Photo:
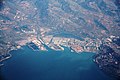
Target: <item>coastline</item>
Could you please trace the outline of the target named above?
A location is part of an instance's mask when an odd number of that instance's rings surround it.
[[[6,60],[10,59],[12,56],[13,55],[9,52],[20,49],[22,47],[19,48],[15,47],[17,48],[13,48],[9,50],[8,51],[5,55],[0,55],[1,59],[0,60],[0,67],[4,65],[3,62]]]
[[[31,45],[27,44],[22,46],[21,45],[18,49],[18,47],[15,47],[11,49],[4,55],[0,55],[1,59],[0,60],[0,67],[4,65],[3,61],[4,63],[4,61],[9,59],[13,56],[12,55],[10,52],[15,50],[22,49],[23,46],[27,46],[31,49],[36,52],[37,51],[44,51],[44,50],[39,50],[34,49]],[[64,49],[60,50],[54,50],[55,51],[66,51],[66,48],[67,48],[71,51],[69,52],[74,52],[78,54],[80,54],[84,52],[84,51],[82,52],[78,52],[74,51],[71,47],[67,47],[61,45],[61,47]],[[50,47],[49,50],[48,49],[47,47],[47,50],[45,50],[46,51],[51,51]],[[53,48],[52,50],[53,52]],[[45,45],[45,44],[44,43],[44,45]],[[89,53],[89,52],[88,51],[88,53]],[[94,58],[93,57],[93,59],[94,59]]]
[[[13,50],[10,50],[6,55],[1,55],[1,59],[0,59],[0,67],[3,66],[4,64],[3,64],[3,61],[10,59],[12,56],[9,52]],[[6,55],[7,55],[7,56]],[[5,57],[4,57],[5,56]]]

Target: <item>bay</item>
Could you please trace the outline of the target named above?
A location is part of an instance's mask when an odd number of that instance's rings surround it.
[[[23,49],[21,49],[9,52],[13,55],[11,59],[5,61],[4,63],[5,65],[1,67],[0,72],[1,73],[0,75],[2,80],[115,80],[103,73],[93,61],[93,59],[92,59],[95,53],[88,53],[84,52],[79,54],[78,53],[70,52],[71,51],[67,48],[65,48],[65,51],[34,51],[30,48],[28,46],[24,46]]]

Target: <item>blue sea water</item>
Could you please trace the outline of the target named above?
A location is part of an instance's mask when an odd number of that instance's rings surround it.
[[[96,65],[93,61],[92,58],[94,55],[94,53],[84,53],[86,52],[79,54],[75,53],[70,51],[69,49],[65,49],[65,51],[38,51],[36,52],[31,49],[27,46],[24,46],[22,51],[21,49],[15,51],[11,51],[12,56],[13,54],[12,58],[4,62],[5,65],[1,67],[0,72],[1,72],[1,76],[2,80],[115,80],[113,79],[102,72]]]

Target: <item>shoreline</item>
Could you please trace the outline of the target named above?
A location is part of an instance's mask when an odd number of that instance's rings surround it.
[[[28,46],[30,48],[34,51],[41,51],[38,49],[34,49],[29,43]]]
[[[6,57],[2,57],[5,55],[1,55],[2,59],[1,57],[0,63],[0,67],[4,65],[3,62],[6,60],[10,59],[12,56],[10,53],[5,54],[8,56]],[[9,52],[10,52],[10,51],[9,50]]]
[[[20,48],[14,48],[14,49],[10,49],[5,55],[0,55],[1,59],[0,59],[0,67],[3,66],[5,64],[3,63],[6,60],[10,59],[12,57],[12,54],[10,53],[11,51],[17,50],[23,47],[22,45]],[[36,51],[41,51],[41,50],[36,50],[31,45],[25,45],[28,46],[29,48],[36,52]],[[63,46],[60,47],[64,48],[64,50],[60,50],[60,51],[65,51],[65,49],[66,47],[65,46],[63,47]],[[73,52],[78,53],[79,55],[80,53],[82,53],[81,51],[79,54],[78,52],[74,51]],[[71,53],[71,50],[73,50],[73,49],[69,48]],[[59,51],[59,50],[54,50],[54,51]],[[48,51],[48,50],[47,50]],[[94,59],[94,58],[93,58]],[[94,60],[93,60],[94,61]]]
[[[1,56],[0,63],[0,67],[4,65],[3,62],[6,60],[10,59],[12,56],[13,55],[9,53],[12,52],[10,51],[17,50],[17,48],[13,49],[10,49],[6,54],[2,55],[0,55]],[[4,57],[5,55],[6,57]],[[19,48],[18,47],[18,49],[19,49]],[[8,56],[8,55],[9,55],[10,56]],[[6,55],[7,55],[7,56],[6,56]]]

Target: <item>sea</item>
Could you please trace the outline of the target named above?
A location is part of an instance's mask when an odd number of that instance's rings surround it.
[[[65,50],[63,51],[50,51],[52,50],[44,51],[33,51],[30,47],[26,46],[23,46],[22,49],[15,50],[10,52],[11,55],[12,53],[12,57],[4,62],[4,66],[0,67],[0,80],[116,80],[101,71],[98,66],[94,63],[93,58],[95,54],[95,53],[86,52],[80,53],[71,52],[69,48],[65,48]]]

